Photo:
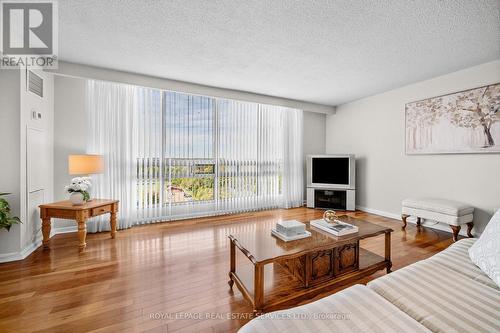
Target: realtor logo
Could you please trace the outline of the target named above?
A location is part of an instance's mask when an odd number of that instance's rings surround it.
[[[57,64],[56,60],[57,42],[57,3],[53,1],[36,1],[1,1],[1,16],[2,20],[1,29],[1,52],[0,67],[7,68],[29,67],[44,68],[56,68]]]

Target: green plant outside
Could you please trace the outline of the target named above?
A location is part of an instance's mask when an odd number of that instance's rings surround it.
[[[185,165],[165,165],[162,170],[159,159],[149,160],[139,159],[137,170],[138,186],[138,206],[141,206],[160,203],[160,195],[163,194],[163,204],[171,203],[175,204],[187,202],[193,202],[211,201],[217,199],[224,199],[256,196],[258,191],[257,178],[255,174],[258,168],[254,165],[220,165],[219,173],[230,174],[238,171],[251,175],[221,175],[215,178],[215,163],[204,162],[189,164],[187,160]],[[280,194],[282,193],[282,175],[279,171],[277,182],[273,179],[264,180],[264,187]],[[160,179],[163,174],[165,178],[165,186],[162,194],[162,183]],[[216,194],[215,179],[218,178],[218,189]],[[170,182],[166,179],[170,177]]]

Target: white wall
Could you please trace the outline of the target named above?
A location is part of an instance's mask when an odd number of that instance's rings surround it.
[[[5,197],[9,202],[11,207],[11,211],[14,216],[20,216],[20,139],[20,74],[19,70],[14,70],[0,69],[0,76],[0,171],[0,192],[7,192],[13,194]],[[5,229],[0,230],[0,257],[20,250],[20,226],[13,226],[8,233]]]
[[[39,70],[31,70],[43,79],[43,99],[27,90],[27,73],[23,69],[21,77],[21,103],[20,107],[21,115],[21,127],[20,150],[22,158],[20,167],[21,173],[21,217],[23,221],[21,228],[21,252],[29,253],[41,244],[42,237],[39,205],[53,201],[53,156],[54,90],[53,75]],[[33,119],[32,114],[33,110],[41,114],[41,119]]]
[[[54,111],[55,115],[54,120],[54,200],[58,201],[68,199],[68,194],[64,191],[64,187],[68,184],[73,176],[68,174],[68,155],[73,154],[85,154],[87,141],[87,119],[85,107],[86,100],[85,98],[86,80],[56,75],[54,79]],[[69,226],[73,227],[76,224],[72,221],[58,219],[54,221],[54,227],[59,230]]]
[[[1,123],[0,144],[0,167],[2,171],[0,175],[0,191],[12,192],[14,194],[8,198],[14,215],[19,217],[23,223],[12,228],[10,232],[0,231],[0,262],[23,259],[41,244],[41,224],[38,205],[53,200],[53,81],[52,74],[45,73],[40,71],[34,71],[44,79],[43,98],[26,91],[26,70],[0,70],[0,117]],[[34,120],[31,116],[33,110],[42,113],[42,119]]]
[[[411,196],[423,196],[447,198],[464,202],[476,207],[474,218],[477,232],[481,232],[484,228],[495,208],[500,206],[500,154],[415,155],[411,156],[405,155],[405,136],[404,105],[408,102],[500,82],[500,60],[459,71],[338,106],[336,114],[327,116],[326,133],[326,153],[344,152],[357,154],[357,206],[381,212],[385,214],[399,216],[403,198]]]

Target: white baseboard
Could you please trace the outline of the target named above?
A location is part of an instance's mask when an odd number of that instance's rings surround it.
[[[26,258],[28,256],[42,244],[41,240],[37,240],[37,241],[30,244],[20,251],[18,252],[14,252],[10,253],[0,254],[0,263],[15,261],[22,260]]]
[[[10,253],[6,253],[0,254],[0,263],[15,261],[24,259],[25,258],[21,257],[21,252],[12,252]]]
[[[401,215],[399,214],[390,213],[388,212],[370,208],[362,206],[356,205],[356,209],[362,211],[369,213],[386,217],[399,220],[401,217]]]
[[[18,252],[14,252],[2,254],[0,254],[0,263],[16,261],[25,259],[27,257],[40,246],[43,244],[40,236],[34,242],[26,246],[25,248]],[[53,227],[51,230],[50,237],[53,237],[54,235],[75,232],[77,232],[77,227],[75,224],[74,226],[58,227]]]
[[[379,210],[366,207],[357,205],[355,209],[369,213],[381,216],[398,220],[402,225],[401,218],[401,214],[397,214]],[[442,223],[436,223],[435,221],[427,220],[422,221],[422,225],[429,228],[447,232],[451,234],[451,230],[448,224]],[[408,223],[416,224],[416,218],[410,217],[407,220]],[[466,228],[462,228],[459,234],[463,236],[467,236],[466,232]]]

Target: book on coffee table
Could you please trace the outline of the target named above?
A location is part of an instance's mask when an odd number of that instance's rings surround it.
[[[310,221],[310,225],[317,228],[327,232],[336,236],[342,236],[358,232],[358,227],[338,220],[336,220],[336,223],[329,223],[322,219],[317,219],[319,220],[314,220]]]
[[[303,223],[296,220],[289,220],[285,221],[280,221],[276,223],[276,231],[288,237],[292,237],[298,235],[304,234],[306,230],[306,225]]]
[[[271,233],[275,236],[279,238],[284,241],[292,241],[312,236],[310,232],[306,230],[306,226],[304,223],[294,220],[288,220],[286,221],[281,221],[277,222],[275,228],[272,228]]]
[[[291,241],[297,240],[309,237],[311,236],[311,233],[309,231],[305,230],[303,233],[294,235],[292,236],[288,236],[277,231],[276,228],[272,228],[271,230],[271,234],[280,239],[286,242]]]

